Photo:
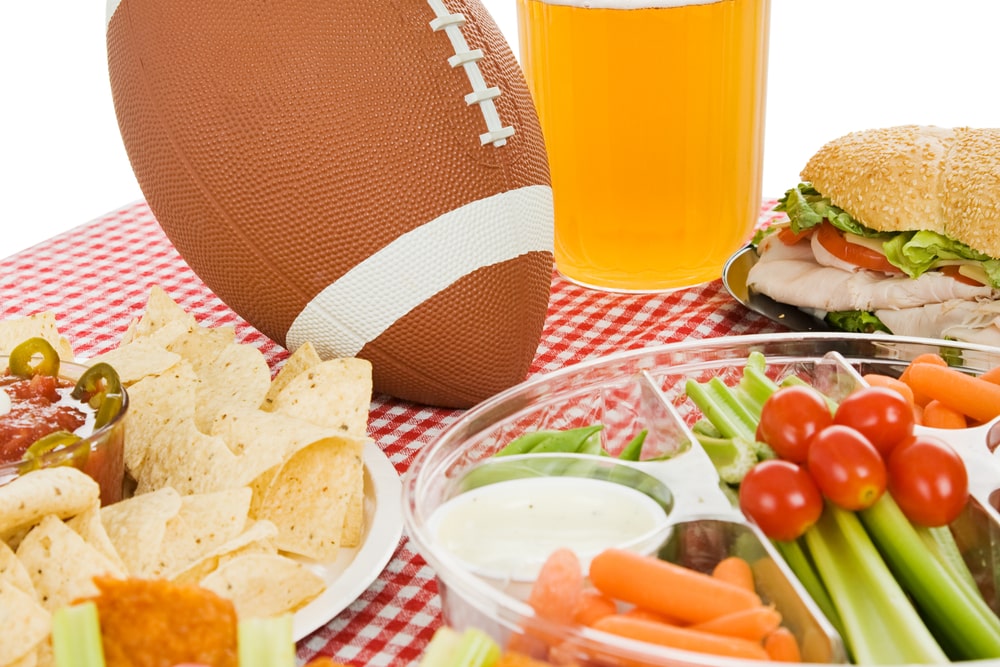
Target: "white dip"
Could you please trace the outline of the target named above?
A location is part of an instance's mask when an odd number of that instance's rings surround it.
[[[645,493],[617,483],[581,477],[534,477],[500,482],[477,488],[450,499],[435,510],[429,521],[430,533],[439,546],[479,574],[502,580],[532,581],[548,555],[556,548],[568,547],[578,555],[586,572],[591,557],[611,546],[649,551],[659,546],[667,531],[665,510]]]

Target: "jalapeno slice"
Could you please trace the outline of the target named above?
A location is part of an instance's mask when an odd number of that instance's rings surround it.
[[[64,430],[54,432],[40,438],[30,445],[25,452],[20,468],[22,473],[40,468],[42,459],[46,454],[69,447],[83,439],[78,435]],[[75,467],[82,467],[89,455],[89,450],[85,447],[80,447],[62,464],[69,464]]]
[[[41,337],[33,337],[22,342],[13,349],[9,356],[9,370],[11,374],[19,377],[30,378],[39,374],[54,376],[58,375],[60,364],[59,354],[52,345],[45,339]],[[41,358],[37,364],[33,364],[34,356],[40,354]]]
[[[112,366],[101,361],[88,368],[80,377],[71,393],[72,397],[78,400],[87,401],[90,406],[96,409],[95,422],[95,429],[101,428],[107,424],[120,412],[123,401],[122,387],[119,376]]]

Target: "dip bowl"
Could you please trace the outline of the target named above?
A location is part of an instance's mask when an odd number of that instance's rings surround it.
[[[511,544],[504,558],[524,554],[526,573],[513,573],[517,564],[491,568],[468,557],[442,534],[440,514],[463,495],[513,479],[539,478],[553,482],[569,474],[619,481],[658,501],[664,511],[656,528],[623,546],[708,573],[725,556],[739,555],[753,564],[758,595],[778,610],[799,643],[803,663],[847,663],[845,644],[769,540],[741,513],[691,429],[701,413],[685,394],[685,383],[718,377],[731,386],[741,377],[750,353],[763,353],[769,369],[782,378],[796,375],[837,401],[863,385],[866,372],[898,376],[912,359],[923,353],[939,353],[958,369],[981,372],[1000,364],[1000,349],[945,341],[877,335],[806,332],[705,339],[619,353],[535,377],[467,411],[414,459],[403,481],[404,526],[415,547],[435,572],[446,624],[458,629],[481,628],[504,646],[522,646],[541,635],[550,646],[561,645],[561,657],[579,665],[712,666],[743,664],[747,661],[658,646],[616,636],[576,624],[557,624],[538,616],[527,602],[538,554],[526,544],[540,541],[536,534],[507,527],[505,511],[483,514],[469,540],[486,540],[493,525],[500,540]],[[993,586],[993,563],[1000,562],[1000,519],[996,507],[1000,493],[1000,462],[988,446],[991,423],[943,436],[951,442],[961,441],[972,493],[966,509],[951,527],[968,539],[967,564],[977,581],[991,582],[981,592],[993,609],[1000,607]],[[600,453],[495,455],[521,436],[539,430],[565,431],[599,424]],[[578,521],[567,520],[546,528],[546,545],[579,545]],[[582,512],[601,501],[569,489],[561,496],[568,512],[578,503]],[[639,461],[619,458],[639,432],[646,434]],[[610,494],[604,502],[618,503]]]
[[[122,399],[121,408],[106,424],[96,429],[90,428],[91,420],[82,428],[87,430],[81,434],[81,438],[71,444],[53,449],[30,460],[0,461],[0,485],[4,485],[34,469],[70,465],[78,468],[94,479],[99,485],[102,506],[122,500],[125,481],[124,465],[125,419],[128,406],[128,397],[123,387],[121,393]],[[88,370],[88,365],[67,361],[60,361],[58,375],[74,383]],[[8,367],[9,356],[0,354],[0,371],[5,371]]]

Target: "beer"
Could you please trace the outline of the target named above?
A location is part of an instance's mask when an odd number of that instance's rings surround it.
[[[632,0],[605,0],[606,5],[580,1],[518,0],[520,57],[539,115],[549,156],[555,208],[555,258],[559,273],[580,284],[618,291],[663,291],[717,279],[727,258],[747,240],[759,215],[770,0],[723,0],[682,4],[683,0]]]

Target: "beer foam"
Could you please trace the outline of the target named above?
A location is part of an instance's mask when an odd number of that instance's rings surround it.
[[[542,0],[545,4],[569,6],[590,9],[635,9],[658,8],[667,8],[687,6],[715,4],[732,0]]]

